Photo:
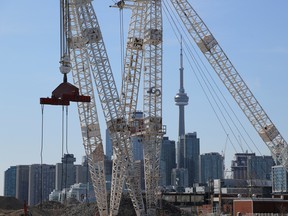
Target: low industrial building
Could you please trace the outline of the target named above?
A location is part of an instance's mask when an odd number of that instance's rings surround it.
[[[233,202],[233,215],[236,216],[240,216],[255,214],[266,214],[264,215],[273,214],[283,214],[287,215],[288,211],[288,200],[279,199],[271,198],[238,198],[240,199],[235,199]]]

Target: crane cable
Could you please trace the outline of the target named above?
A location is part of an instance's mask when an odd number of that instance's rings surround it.
[[[228,133],[227,130],[226,130],[222,121],[221,120],[219,115],[218,115],[216,110],[211,100],[208,95],[207,91],[205,90],[204,86],[200,80],[199,76],[195,73],[196,69],[194,69],[193,65],[192,65],[190,60],[188,60],[188,62],[193,71],[200,86],[214,113],[222,128],[226,135],[227,137]],[[179,23],[177,24],[175,20],[172,16],[170,12],[173,11],[170,5],[168,3],[168,7],[170,7],[170,11],[167,7],[167,4],[164,3],[164,13],[166,16],[172,29],[178,40],[179,42],[180,40],[178,36],[178,35],[181,31],[180,32],[179,25],[181,28],[181,24]],[[187,46],[187,43],[185,43],[185,39],[183,39],[185,45],[190,55],[196,64],[195,64],[199,72],[199,66],[195,61],[194,57],[192,56],[191,51]],[[235,152],[237,152],[236,148],[229,136],[229,138],[230,142]],[[184,49],[184,54],[187,58],[187,53]],[[185,31],[183,31],[186,36],[187,38],[187,35]],[[209,90],[210,94],[212,93]],[[175,18],[175,13],[174,16]],[[207,83],[206,86],[207,88]]]
[[[43,158],[44,139],[44,106],[45,105],[41,104],[41,138],[40,155],[40,208],[42,208],[43,192],[43,187],[42,189],[43,181],[43,174],[42,170]]]
[[[186,42],[186,48],[188,49],[189,55],[192,59],[198,69],[198,71],[205,85],[222,115],[222,116],[232,132],[242,151],[243,152],[243,148],[241,143],[240,142],[236,137],[230,125],[224,116],[217,102],[218,101],[220,101],[220,103],[224,109],[224,110],[241,136],[245,142],[250,151],[253,152],[252,150],[246,141],[239,129],[235,123],[232,119],[228,111],[225,106],[220,99],[204,72],[201,68],[198,62],[192,53],[191,49],[189,47]],[[196,51],[190,40],[188,39],[189,42],[200,61],[213,82],[217,89],[220,93],[225,102],[228,106],[234,116],[235,117],[245,133],[258,151],[261,156],[263,156],[255,143],[233,110],[216,83],[215,82],[210,73],[208,73],[208,69],[207,68]],[[237,152],[234,145],[224,127],[213,106],[196,73],[189,59],[188,59],[190,66],[194,72],[199,83],[214,112],[216,116],[227,136],[226,141],[226,142],[229,140],[233,147],[235,151],[236,152]],[[176,31],[171,23],[171,18],[178,33],[182,32],[178,29],[178,26],[181,26],[183,32],[187,35],[186,31],[183,28],[181,24],[177,25],[175,23],[175,19],[173,19],[170,12],[173,11],[168,3],[170,10],[167,9],[167,4],[166,6],[164,1],[164,13],[168,19],[169,23],[179,41],[179,39],[177,36]],[[215,98],[212,93],[213,92],[216,96],[218,100],[215,100]],[[264,172],[264,169],[262,165],[261,168]],[[185,52],[184,50],[184,52],[187,58],[187,56]],[[212,92],[211,92],[210,88],[212,88]],[[255,168],[253,164],[252,166],[254,168]]]
[[[64,38],[64,31],[63,33],[64,29],[63,25],[64,19],[64,0],[61,0],[60,3],[60,27],[59,25],[60,29],[60,59],[63,55],[63,45],[64,41],[63,36]]]
[[[120,59],[121,63],[120,62],[121,71],[120,69],[121,75],[121,82],[122,80],[121,86],[123,86],[123,82],[124,82],[123,78],[124,74],[124,35],[123,18],[123,7],[119,7],[119,21],[120,27],[119,25],[120,29],[120,49],[121,55]]]
[[[233,134],[235,139],[238,143],[242,151],[243,152],[244,152],[242,147],[233,131],[230,125],[227,121],[223,114],[217,101],[221,104],[224,110],[237,130],[240,134],[242,138],[245,142],[250,151],[252,152],[252,151],[246,140],[243,136],[239,129],[234,122],[231,117],[225,106],[222,102],[212,85],[209,81],[202,68],[201,70],[201,74],[199,68],[201,68],[199,64],[196,60],[194,56],[191,54],[192,52],[188,46],[187,46],[191,56],[193,60],[197,65],[198,70],[201,77],[206,86],[209,91],[211,96],[212,96],[214,101],[221,113],[226,122]],[[193,49],[197,56],[200,60],[206,72],[209,76],[215,86],[220,93],[225,102],[238,122],[245,133],[258,151],[261,156],[261,153],[255,143],[251,137],[247,132],[247,131],[235,113],[219,88],[212,77],[207,68],[196,51],[190,40],[188,38],[188,40],[193,48]],[[170,10],[167,9],[167,6],[164,1],[164,9],[165,9],[166,6],[166,11],[164,10],[165,14],[168,18],[172,19],[174,24],[179,32],[178,26],[181,26],[182,30],[186,35],[187,38],[187,33],[183,28],[181,24],[177,25],[175,24],[175,20],[177,20],[177,18],[173,19],[171,13],[172,9],[170,5],[168,4],[170,8]],[[218,100],[215,99],[213,95],[216,95],[217,99]],[[212,95],[210,88],[214,92]],[[172,28],[173,28],[173,27],[170,21],[169,22],[170,24]],[[174,12],[174,17],[176,17],[175,14]],[[166,14],[169,13],[169,16]],[[171,11],[169,12],[165,12],[167,11]],[[175,34],[175,32],[174,28],[174,32]]]
[[[66,154],[69,154],[68,147],[68,106],[62,106],[62,141],[62,158],[64,158],[64,144],[66,147]],[[62,172],[61,185],[61,189],[63,188],[63,184],[64,182],[65,190],[65,196],[67,199],[67,190],[66,192],[67,184],[67,175],[68,177],[67,168],[67,157],[65,157],[65,181],[63,182],[64,173],[63,160],[62,163]],[[66,107],[66,110],[63,108]],[[66,116],[66,120],[65,122],[65,118]]]
[[[66,153],[69,154],[68,147],[68,106],[66,106]]]
[[[62,156],[64,156],[64,146],[65,144],[65,149],[67,154],[69,154],[68,147],[68,106],[62,106]],[[66,108],[64,112],[64,107],[66,107]],[[65,115],[64,113],[65,111]]]

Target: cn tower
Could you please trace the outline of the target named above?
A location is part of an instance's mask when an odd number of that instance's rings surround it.
[[[180,62],[180,67],[179,72],[180,70],[180,86],[179,91],[176,95],[174,99],[175,101],[175,105],[179,106],[179,125],[178,138],[177,159],[177,168],[187,168],[185,167],[184,154],[184,147],[185,127],[185,122],[184,107],[188,104],[189,98],[185,92],[184,88],[183,73],[184,72],[183,63],[182,43],[182,37],[181,35]]]

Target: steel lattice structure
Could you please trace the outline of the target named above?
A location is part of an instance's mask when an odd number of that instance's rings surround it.
[[[73,92],[67,95],[63,94],[49,98],[41,98],[41,104],[68,105],[70,101],[78,101],[78,110],[83,141],[100,216],[118,215],[119,207],[124,183],[125,181],[137,216],[156,215],[157,204],[158,186],[160,175],[160,148],[163,136],[162,115],[162,45],[163,41],[162,10],[161,0],[126,0],[132,4],[126,6],[124,0],[119,1],[117,5],[122,8],[127,7],[132,9],[132,15],[130,21],[124,64],[124,70],[121,91],[121,98],[119,97],[100,28],[91,0],[60,0],[63,19],[61,23],[62,30],[61,59],[60,71],[64,74],[64,87],[79,90],[80,95]],[[243,80],[205,24],[187,0],[170,0],[190,35],[195,41],[226,87],[270,150],[276,162],[280,163],[288,170],[288,155],[286,142]],[[112,142],[113,154],[112,180],[110,202],[110,206],[108,210],[103,147],[94,93],[94,85],[95,85]],[[135,169],[131,140],[132,136],[141,136],[144,150],[144,164],[146,195],[146,214],[141,191],[139,174]],[[137,122],[133,118],[137,107],[140,82],[142,70],[143,72],[143,119]],[[75,86],[71,87],[67,80],[66,74],[70,71],[71,66]]]
[[[146,188],[146,201],[147,215],[156,215],[158,186],[160,175],[160,149],[163,135],[162,130],[162,41],[163,37],[162,16],[161,0],[150,0],[146,6],[144,28],[144,57],[143,92],[144,96],[143,101],[144,123],[145,133],[143,137],[144,155],[145,186]]]
[[[113,156],[112,181],[110,201],[110,215],[117,215],[118,213],[124,181],[126,178],[126,183],[137,215],[142,215],[145,213],[141,190],[137,181],[140,181],[134,171],[133,155],[129,146],[129,129],[126,122],[125,115],[117,90],[111,69],[98,21],[90,0],[72,0],[70,4],[71,10],[69,19],[74,21],[74,31],[68,33],[70,44],[71,53],[73,53],[73,77],[76,86],[78,84],[80,89],[92,86],[92,82],[91,78],[93,77],[99,98],[110,135],[113,147]],[[87,123],[88,112],[91,111],[90,107],[85,109],[80,103],[79,108],[80,119],[82,128],[83,139],[86,139],[87,134],[96,134],[100,136],[99,125],[95,124]],[[94,176],[92,171],[91,176],[96,178],[93,180],[95,191],[100,197],[106,194],[99,194],[101,185],[106,178],[98,173]],[[97,148],[100,158],[91,156],[93,170],[99,171],[99,167],[94,164],[99,164],[96,158],[101,159],[103,152],[102,145],[98,144]],[[102,214],[106,215],[107,200],[99,198],[98,205],[106,206],[102,210]],[[90,142],[85,149],[92,148]],[[96,101],[92,100],[93,104],[93,109]],[[91,75],[86,74],[91,70]]]
[[[203,21],[192,7],[187,0],[171,0],[172,3],[182,21],[190,35],[197,44],[221,80],[238,104],[239,106],[270,150],[276,163],[280,163],[288,172],[288,158],[287,143],[279,132],[255,97],[224,52],[212,34]]]
[[[88,160],[90,174],[93,185],[97,203],[100,215],[104,216],[108,215],[108,211],[107,196],[104,163],[104,156],[103,147],[97,111],[91,74],[90,66],[86,56],[86,51],[82,49],[87,41],[81,34],[77,17],[75,2],[72,2],[69,8],[70,14],[70,25],[71,27],[69,44],[71,60],[73,66],[72,71],[74,84],[79,87],[80,93],[91,96],[91,101],[89,104],[85,103],[78,103],[78,109],[84,147]]]

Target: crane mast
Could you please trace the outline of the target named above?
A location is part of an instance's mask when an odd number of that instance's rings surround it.
[[[141,131],[143,126],[143,119],[135,119],[136,110],[137,106],[139,89],[143,57],[143,30],[144,8],[145,4],[144,1],[132,1],[134,4],[128,5],[122,1],[121,1],[126,8],[132,8],[132,14],[130,20],[127,42],[126,47],[126,52],[124,62],[124,72],[122,76],[121,97],[122,105],[126,115],[127,122],[129,126],[130,138],[130,148],[132,152],[133,146],[133,142],[136,137],[141,137],[142,135]],[[135,178],[135,183],[141,190],[141,168],[134,172]],[[145,214],[145,212],[142,213]]]
[[[99,122],[98,117],[92,80],[90,68],[89,64],[85,56],[86,54],[82,48],[87,41],[81,34],[79,27],[79,23],[76,11],[76,2],[72,0],[69,10],[70,31],[68,35],[70,36],[69,40],[69,44],[72,67],[72,72],[74,84],[78,86],[81,93],[90,96],[91,100],[90,104],[84,103],[78,103],[78,111],[83,142],[88,161],[89,169],[90,174],[96,198],[99,214],[102,216],[108,216],[108,209],[106,185],[104,161],[104,154]]]
[[[288,172],[288,158],[287,143],[270,119],[237,71],[212,34],[205,24],[187,0],[171,0],[172,3],[182,21],[189,33],[205,56],[219,77],[240,107],[269,149],[276,163],[280,163]]]
[[[144,151],[144,163],[146,202],[147,215],[156,215],[157,201],[157,192],[160,172],[159,168],[160,148],[163,134],[162,129],[162,23],[161,0],[154,1],[134,1],[134,5],[125,7],[132,7],[132,15],[130,21],[124,66],[123,82],[121,97],[126,114],[130,129],[131,136],[141,137]],[[143,119],[133,119],[136,112],[142,65],[144,59],[143,88],[143,111],[144,115]]]
[[[162,24],[161,1],[134,1],[134,5],[125,7],[132,7],[132,15],[130,21],[124,66],[124,71],[122,83],[122,92],[121,96],[129,125],[131,134],[131,138],[136,137],[141,138],[144,149],[144,165],[147,215],[156,215],[157,201],[157,188],[159,180],[159,169],[160,147],[163,135],[162,130]],[[144,59],[144,69],[143,94],[144,92],[143,103],[144,119],[135,118],[137,105],[142,65]]]
[[[144,124],[143,146],[144,152],[145,190],[146,188],[146,203],[147,215],[156,215],[158,183],[160,176],[160,148],[163,136],[162,125],[162,31],[163,33],[162,24],[162,15],[161,0],[152,0],[146,2],[144,28],[144,63],[143,86],[143,102]]]
[[[129,124],[133,121],[132,117],[136,110],[137,106],[139,89],[141,76],[141,72],[143,59],[143,50],[144,32],[143,28],[144,16],[144,10],[146,3],[143,1],[131,1],[135,3],[133,5],[125,6],[132,9],[129,27],[126,47],[126,51],[124,63],[124,73],[122,79],[121,99],[125,112],[127,116],[127,120]],[[132,127],[134,125],[129,125]]]
[[[135,174],[134,170],[133,157],[130,147],[129,132],[125,117],[125,113],[121,104],[107,54],[98,21],[90,0],[72,0],[73,11],[75,12],[75,21],[77,30],[77,34],[70,39],[76,41],[81,40],[76,46],[71,46],[71,49],[80,49],[82,53],[79,62],[75,62],[75,73],[73,73],[74,80],[80,80],[84,82],[90,82],[90,76],[83,76],[83,81],[79,76],[78,71],[80,67],[80,73],[82,69],[86,71],[86,68],[81,68],[82,64],[86,61],[94,79],[99,98],[103,111],[108,130],[110,135],[113,147],[113,156],[112,179],[110,202],[110,215],[117,215],[119,208],[124,181],[126,178],[126,184],[128,188],[131,199],[137,215],[143,215],[145,211],[141,191],[141,189],[137,183],[138,178]],[[97,133],[95,126],[86,126],[82,127],[82,134],[87,134],[91,131]],[[100,196],[104,194],[99,194]]]

